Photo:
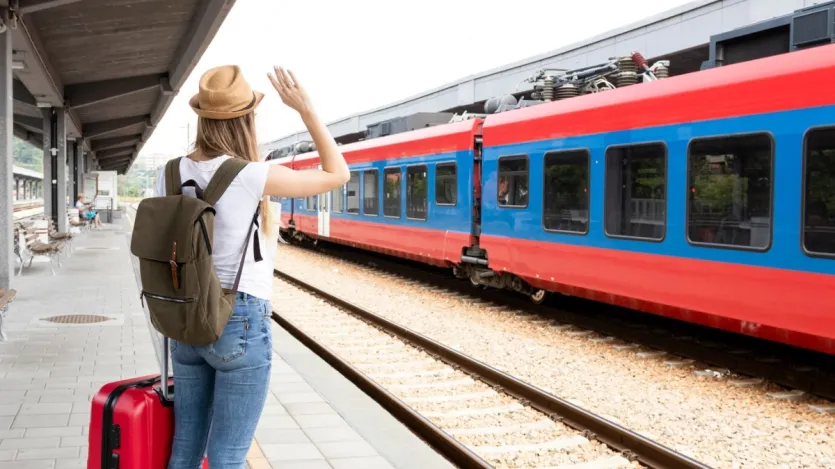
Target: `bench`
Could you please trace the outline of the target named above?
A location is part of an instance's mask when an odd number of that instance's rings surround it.
[[[22,275],[23,268],[28,260],[30,268],[34,257],[39,256],[47,257],[50,262],[50,268],[53,275],[55,275],[54,262],[57,261],[59,267],[61,267],[59,256],[62,245],[56,242],[44,243],[38,239],[38,234],[22,227],[15,226],[15,251],[21,262],[21,266],[18,275]]]
[[[0,288],[0,342],[5,341],[7,337],[6,336],[3,330],[3,323],[6,316],[7,311],[10,304],[16,295],[16,290],[10,289],[7,293],[4,289]]]
[[[60,243],[68,247],[65,251],[68,257],[72,250],[72,243],[73,235],[68,232],[58,232],[54,222],[51,218],[47,220],[48,225],[48,235],[50,243]]]

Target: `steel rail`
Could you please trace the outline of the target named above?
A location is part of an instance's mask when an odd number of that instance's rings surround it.
[[[486,469],[494,467],[442,430],[350,364],[340,358],[329,349],[305,333],[288,319],[273,311],[272,319],[303,344],[358,387],[408,428],[429,444],[434,449],[451,462],[462,468]]]
[[[276,276],[300,288],[323,298],[329,302],[405,341],[434,355],[452,366],[471,374],[511,395],[556,420],[585,433],[594,435],[601,442],[654,469],[708,469],[709,467],[669,448],[595,414],[548,393],[469,356],[461,353],[419,333],[384,318],[346,300],[333,295],[278,269],[273,269]]]

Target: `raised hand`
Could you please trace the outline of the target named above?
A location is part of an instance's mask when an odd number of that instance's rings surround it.
[[[283,103],[303,115],[310,113],[314,110],[309,97],[304,89],[295,76],[292,71],[286,71],[281,67],[275,66],[274,69],[275,74],[269,73],[267,74],[273,86],[280,96]]]

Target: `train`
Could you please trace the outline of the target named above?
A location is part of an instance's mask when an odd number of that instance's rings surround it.
[[[530,78],[535,90],[528,96],[509,95],[487,101],[484,114],[455,116],[447,122],[340,146],[352,174],[346,186],[308,199],[272,198],[282,236],[327,241],[443,267],[476,285],[522,292],[538,304],[551,294],[576,296],[828,354],[835,354],[835,305],[829,295],[835,293],[835,94],[825,84],[835,82],[835,44],[674,76],[665,76],[665,63],[649,65],[638,53],[577,71],[544,71]],[[322,167],[313,145],[304,148],[270,154],[267,161],[300,171]]]

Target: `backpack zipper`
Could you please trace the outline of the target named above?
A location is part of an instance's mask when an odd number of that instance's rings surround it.
[[[182,299],[152,294],[142,291],[140,294],[140,300],[143,307],[145,306],[144,297],[152,298],[160,301],[164,301],[176,303],[190,303],[194,302],[194,298],[188,298]]]

